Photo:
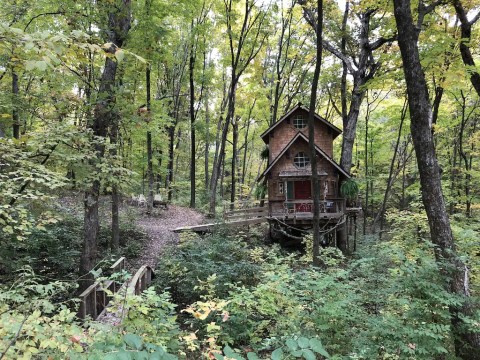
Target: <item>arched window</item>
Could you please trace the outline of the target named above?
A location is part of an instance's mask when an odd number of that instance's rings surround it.
[[[303,116],[305,115],[296,115],[292,117],[293,126],[298,129],[302,129],[306,127],[307,125],[307,119]]]
[[[300,152],[296,154],[293,161],[294,161],[294,165],[299,168],[304,168],[309,165],[310,165],[310,160],[307,154],[303,152]]]

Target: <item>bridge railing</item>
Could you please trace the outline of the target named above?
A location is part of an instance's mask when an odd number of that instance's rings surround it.
[[[108,304],[111,299],[112,295],[116,293],[120,288],[122,284],[114,280],[107,280],[105,281],[96,281],[80,294],[80,306],[78,314],[79,318],[84,319],[89,315],[92,319],[96,319],[101,314]],[[116,261],[108,270],[109,275],[123,271],[125,269],[126,257],[122,257]]]
[[[260,217],[264,217],[268,216],[268,200],[241,200],[243,201],[229,202],[224,202],[223,216],[225,221],[245,220]]]
[[[129,282],[127,291],[129,295],[130,294],[138,295],[146,289],[150,284],[152,280],[154,273],[153,269],[149,266],[145,265],[140,268]]]

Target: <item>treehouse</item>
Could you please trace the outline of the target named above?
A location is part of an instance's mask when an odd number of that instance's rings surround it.
[[[269,216],[271,227],[295,238],[294,229],[305,229],[311,227],[313,216],[312,183],[311,179],[312,175],[310,154],[308,142],[308,117],[309,109],[299,104],[280,119],[263,133],[261,137],[268,146],[269,151],[268,166],[259,178],[267,180],[268,192]],[[320,218],[325,228],[337,226],[343,219],[345,212],[345,199],[340,197],[340,184],[351,176],[333,159],[333,140],[341,134],[341,130],[315,113],[314,129],[315,145],[317,156],[317,169],[320,181]]]

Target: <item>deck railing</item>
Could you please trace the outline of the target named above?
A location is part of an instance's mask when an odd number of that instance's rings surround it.
[[[284,202],[283,212],[278,214],[274,213],[272,216],[279,216],[293,217],[310,216],[313,212],[313,200],[289,200]],[[336,198],[334,199],[328,199],[320,201],[320,215],[327,216],[330,214],[335,214],[344,213],[345,209],[345,199],[341,198]]]

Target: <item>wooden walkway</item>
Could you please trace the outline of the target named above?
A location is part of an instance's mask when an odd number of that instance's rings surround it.
[[[176,233],[191,231],[198,233],[208,233],[218,226],[222,226],[235,227],[262,223],[268,221],[268,201],[256,201],[246,200],[244,201],[238,201],[234,203],[224,203],[223,212],[223,221],[209,223],[192,226],[179,227],[173,230]]]
[[[175,233],[179,233],[188,231],[192,231],[198,233],[208,233],[212,231],[215,227],[224,225],[230,227],[258,224],[269,221],[267,217],[258,217],[256,218],[244,219],[229,221],[220,222],[203,224],[192,226],[180,227],[173,230]]]

